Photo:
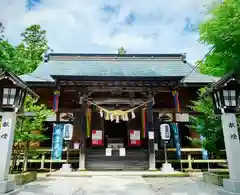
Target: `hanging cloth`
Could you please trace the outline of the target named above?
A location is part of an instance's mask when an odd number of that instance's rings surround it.
[[[86,118],[87,125],[86,132],[86,137],[90,137],[91,135],[91,123],[92,113],[92,109],[90,108],[87,109]]]
[[[176,150],[176,155],[177,159],[181,159],[181,149],[180,140],[179,131],[177,123],[172,123],[171,125],[174,133],[174,137]],[[176,112],[180,112],[180,106],[178,93],[177,91],[173,91],[172,94],[174,98],[174,103],[176,111]]]

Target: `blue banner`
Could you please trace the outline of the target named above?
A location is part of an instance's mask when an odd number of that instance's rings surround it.
[[[52,145],[52,160],[61,160],[62,155],[63,141],[63,134],[64,124],[54,124],[53,127]]]
[[[209,159],[208,156],[208,151],[203,147],[203,143],[205,139],[201,134],[200,138],[202,145],[202,157],[204,160],[208,160]]]
[[[181,147],[180,143],[179,132],[178,127],[176,123],[172,123],[171,125],[174,133],[174,138],[175,142],[176,152],[177,159],[181,159]]]

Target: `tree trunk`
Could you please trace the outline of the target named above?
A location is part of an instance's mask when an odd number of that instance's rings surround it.
[[[26,172],[27,171],[28,159],[29,145],[29,141],[26,141],[24,144],[24,150],[23,165],[23,172]]]

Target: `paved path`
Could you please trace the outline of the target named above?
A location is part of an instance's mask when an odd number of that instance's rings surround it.
[[[177,178],[171,177],[173,178],[167,177],[169,178],[144,178],[147,182],[152,184],[152,187],[156,194],[157,195],[218,195],[217,191],[219,187],[213,185],[207,184],[202,182],[202,178],[196,177],[189,177]]]
[[[90,178],[82,177],[68,178],[70,177],[60,178],[49,178],[41,179],[25,186],[18,195],[161,195],[217,195],[217,187],[205,184],[201,182],[195,178],[147,178],[143,179],[142,177],[100,176]]]

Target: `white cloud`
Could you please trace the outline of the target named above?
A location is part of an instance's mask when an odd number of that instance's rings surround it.
[[[144,0],[72,0],[68,1],[62,0],[41,0],[41,4],[32,11],[27,13],[26,6],[26,0],[0,0],[0,21],[2,20],[6,28],[6,35],[13,44],[18,44],[20,37],[20,33],[28,26],[35,23],[40,24],[43,28],[47,30],[49,43],[55,52],[74,52],[78,53],[115,52],[119,46],[124,46],[129,53],[175,53],[186,52],[189,60],[192,62],[199,59],[205,54],[207,50],[206,46],[201,45],[197,42],[199,36],[195,33],[183,33],[183,29],[186,24],[186,16],[194,23],[199,21],[203,17],[200,13],[204,10],[202,6],[209,2],[209,0],[194,1],[192,0],[170,0],[166,1],[150,0],[151,2]],[[104,19],[106,15],[102,10],[105,4],[115,5],[120,5],[119,13],[112,16],[112,18],[106,22]],[[124,18],[132,12],[137,16],[134,25],[123,25]],[[114,29],[118,32],[111,36]]]

